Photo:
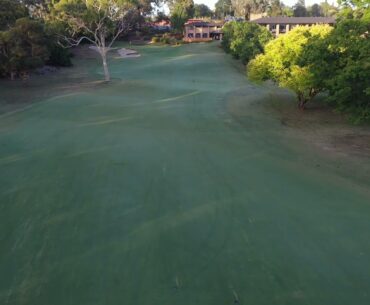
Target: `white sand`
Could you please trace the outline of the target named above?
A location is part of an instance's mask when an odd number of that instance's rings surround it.
[[[129,58],[140,57],[141,55],[136,51],[131,49],[121,48],[122,49],[118,49],[118,51],[117,51],[120,56],[120,57],[125,58]]]
[[[121,48],[117,50],[117,52],[121,58],[134,58],[142,56],[136,51],[131,49],[123,48]],[[91,49],[97,52],[99,52],[97,47],[95,46],[89,46],[89,49]],[[110,48],[109,47],[108,52],[112,50],[116,50],[118,48]]]

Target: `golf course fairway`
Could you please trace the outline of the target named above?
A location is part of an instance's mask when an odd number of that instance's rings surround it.
[[[229,304],[258,305],[370,305],[370,194],[365,182],[356,178],[356,169],[342,176],[328,162],[298,141],[288,141],[283,124],[262,105],[271,97],[271,88],[250,84],[239,66],[215,44],[194,44],[177,47],[151,46],[136,47],[142,57],[131,59],[110,58],[112,82],[73,90],[40,99],[23,110],[3,114],[0,119],[0,305],[225,305]],[[75,59],[75,68],[84,65],[93,79],[102,79],[100,63],[94,59]],[[235,105],[243,105],[243,116],[235,114]]]

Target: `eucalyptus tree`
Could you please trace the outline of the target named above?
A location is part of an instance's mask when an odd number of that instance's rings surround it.
[[[187,19],[192,18],[194,15],[194,1],[192,0],[167,0],[167,2],[170,12],[172,25],[176,31],[181,32],[183,26]]]
[[[308,13],[305,4],[305,0],[298,0],[296,4],[293,7],[293,13],[295,17],[304,17],[308,15]]]
[[[132,10],[136,9],[132,0],[61,0],[54,5],[55,12],[59,19],[68,24],[68,33],[59,36],[59,43],[65,47],[70,47],[79,45],[82,41],[86,40],[93,44],[100,55],[102,60],[105,81],[110,81],[110,75],[107,60],[107,54],[118,37],[122,34],[126,32],[132,27],[132,23],[129,17]]]
[[[215,13],[216,17],[221,19],[222,18],[226,17],[228,15],[233,16],[234,14],[234,9],[232,5],[231,0],[218,0],[215,5]]]
[[[251,13],[259,13],[266,12],[269,5],[269,1],[267,0],[231,0],[231,2],[235,12],[235,16],[242,17],[249,21]]]
[[[268,15],[271,16],[280,16],[284,15],[284,10],[283,12],[284,6],[284,4],[279,0],[271,0],[268,7]]]
[[[314,4],[310,7],[308,8],[308,12],[310,16],[314,17],[318,17],[323,16],[323,12],[321,6],[318,4],[316,3]]]
[[[195,4],[194,7],[194,17],[211,17],[213,14],[213,12],[207,5],[203,4]]]

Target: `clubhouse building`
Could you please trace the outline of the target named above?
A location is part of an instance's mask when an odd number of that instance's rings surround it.
[[[191,42],[197,42],[217,40],[222,40],[222,29],[223,23],[208,22],[200,19],[189,19],[184,26],[184,41]]]
[[[335,19],[331,17],[289,17],[280,16],[276,17],[262,17],[257,19],[251,20],[251,21],[267,28],[274,36],[278,36],[284,34],[288,32],[292,29],[297,26],[311,26],[319,24],[327,24],[333,26],[335,23]]]

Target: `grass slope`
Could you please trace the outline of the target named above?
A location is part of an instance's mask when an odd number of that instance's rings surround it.
[[[304,305],[369,304],[370,282],[370,196],[368,191],[351,178],[351,174],[344,178],[324,168],[312,166],[309,154],[299,154],[285,142],[280,121],[266,114],[258,101],[269,96],[265,89],[251,85],[214,44],[196,44],[179,47],[138,47],[142,57],[130,60],[111,59],[112,76],[114,80],[111,84],[79,88],[42,100],[26,110],[2,117],[0,121],[0,304],[99,305],[103,304],[148,305],[172,305],[281,304]],[[242,124],[228,113],[228,104],[242,101],[248,108]],[[85,60],[84,65],[93,76],[100,78],[101,68],[94,60]]]

